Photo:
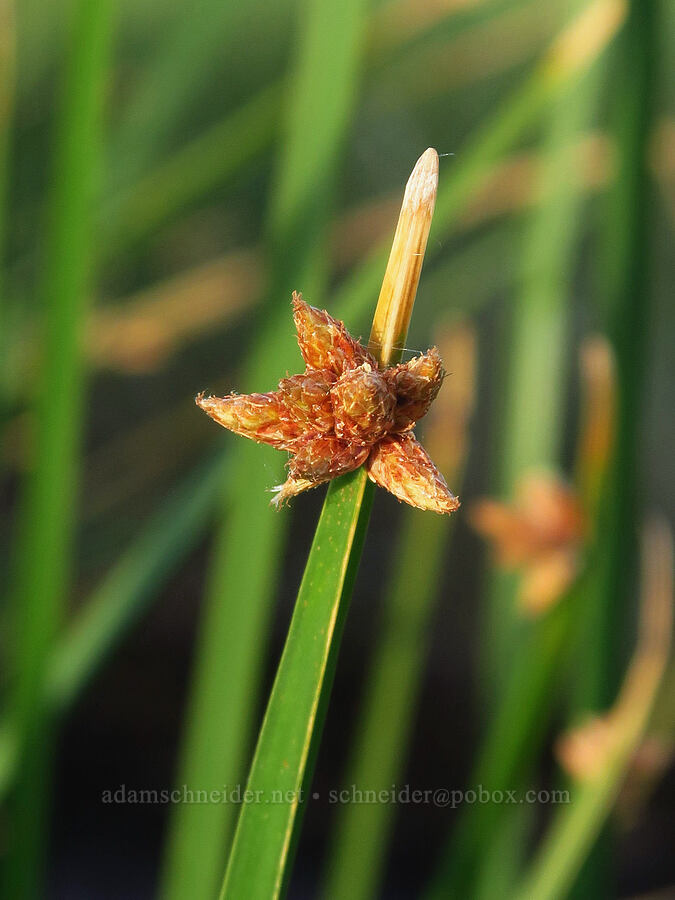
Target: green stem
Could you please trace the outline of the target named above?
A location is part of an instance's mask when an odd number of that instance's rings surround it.
[[[329,488],[305,569],[288,635],[267,709],[247,785],[252,800],[243,804],[220,899],[244,897],[259,900],[278,897],[288,880],[301,806],[306,797],[327,700],[332,684],[336,658],[370,514],[374,489],[363,468],[334,481]]]
[[[454,520],[411,510],[404,510],[404,521],[385,594],[382,620],[369,672],[364,681],[364,697],[342,786],[379,795],[401,781],[413,734],[414,718],[429,647],[432,617],[443,576]],[[348,803],[338,805],[335,835],[327,855],[322,897],[360,899],[379,895],[396,809],[395,803]],[[472,329],[457,324],[447,330],[437,328],[439,351],[453,373],[423,424],[425,443],[430,454],[455,490],[461,486],[470,419],[474,401],[475,341]]]
[[[288,883],[303,801],[302,787],[307,790],[311,782],[344,621],[368,523],[374,490],[364,467],[330,484],[297,598],[293,618],[259,738],[247,785],[248,794],[240,813],[221,898],[249,896],[255,898],[277,898]],[[429,233],[438,183],[438,155],[431,147],[418,159],[407,185],[370,333],[370,345],[380,368],[397,363],[407,335]]]

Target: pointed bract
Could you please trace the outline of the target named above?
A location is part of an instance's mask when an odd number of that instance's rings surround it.
[[[317,487],[322,482],[313,482],[306,479],[289,477],[285,482],[272,488],[272,491],[276,494],[270,503],[278,509],[289,502],[290,498],[299,494],[309,489]]]
[[[288,463],[289,476],[286,482],[273,489],[278,493],[272,502],[277,508],[294,496],[338,476],[352,471],[362,465],[369,455],[370,447],[356,444],[331,436],[320,436],[303,443]]]
[[[422,446],[411,432],[404,434],[387,436],[374,447],[366,464],[366,469],[371,480],[392,493],[399,499],[415,507],[443,514],[455,511],[460,505],[458,498],[450,491],[444,479]]]
[[[335,377],[330,370],[317,370],[311,369],[306,372],[283,379],[279,383],[279,388],[284,397],[289,416],[304,432],[309,430],[313,432],[326,433],[332,431],[334,427],[333,407],[330,394],[331,385]]]
[[[393,367],[383,373],[397,397],[397,404],[395,412],[394,430],[401,432],[413,427],[416,422],[425,415],[440,389],[444,375],[442,361],[438,350],[434,347],[426,353],[407,362]]]
[[[396,406],[396,395],[381,373],[366,363],[358,368],[345,373],[336,383],[331,390],[335,422],[335,431],[338,436],[364,443],[374,443],[391,430],[394,424],[394,413]]]
[[[368,362],[376,370],[377,364],[369,351],[349,334],[343,323],[329,315],[325,310],[320,310],[307,304],[299,293],[294,292],[292,301],[294,319],[299,347],[306,365],[311,368],[320,369],[329,369],[337,375]]]
[[[268,444],[278,449],[291,450],[302,431],[298,424],[292,418],[282,393],[278,391],[263,394],[257,393],[247,395],[231,394],[222,398],[197,395],[195,403],[219,424],[238,434],[256,441]]]
[[[316,437],[301,444],[289,462],[289,475],[293,478],[304,478],[315,483],[320,483],[351,471],[363,464],[369,455],[370,447],[339,438],[333,435]]]

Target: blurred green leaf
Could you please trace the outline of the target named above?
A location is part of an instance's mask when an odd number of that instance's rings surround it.
[[[283,39],[283,21],[288,18],[288,4],[282,0],[269,4],[257,0],[243,5],[229,0],[203,0],[193,8],[183,7],[156,43],[150,61],[141,72],[134,92],[114,133],[110,155],[111,167],[110,186],[116,190],[122,185],[128,185],[147,173],[156,160],[158,149],[171,140],[176,129],[197,99],[200,89],[218,73],[224,59],[232,54],[240,41],[250,39],[249,26],[255,22],[256,41],[265,41],[269,51],[272,42]],[[220,94],[229,86],[223,79]],[[248,56],[253,63],[255,55],[251,52]]]
[[[566,896],[605,819],[610,812],[633,755],[644,733],[668,661],[673,613],[673,547],[671,530],[665,521],[655,520],[646,528],[643,540],[643,577],[641,622],[637,648],[617,701],[601,722],[601,732],[587,738],[585,765],[572,782],[569,801],[560,807],[553,820],[550,830],[515,895],[518,900],[551,900]]]
[[[559,466],[568,368],[575,252],[580,240],[582,201],[576,186],[578,161],[576,146],[595,109],[601,80],[597,64],[590,73],[561,91],[547,117],[546,132],[542,140],[536,191],[545,200],[536,206],[527,223],[521,265],[522,279],[508,318],[509,338],[503,390],[498,411],[499,445],[493,463],[498,476],[495,488],[499,497],[511,497],[522,474],[537,468],[557,470]],[[485,618],[482,663],[486,703],[494,703],[505,672],[517,649],[523,623],[513,600],[513,579],[498,572],[493,577]],[[577,11],[588,4],[578,0],[568,0],[565,6]]]
[[[535,467],[557,468],[567,360],[566,354],[571,268],[581,202],[574,184],[576,177],[574,147],[596,97],[594,69],[591,76],[558,85],[542,155],[538,187],[547,200],[535,208],[527,234],[522,267],[522,282],[512,316],[507,377],[500,418],[501,444],[497,458],[500,495],[512,496],[518,478]],[[536,760],[536,750],[544,734],[545,710],[553,677],[569,633],[571,597],[562,611],[556,610],[534,626],[523,621],[516,608],[513,576],[495,573],[485,622],[483,649],[488,730],[469,783],[490,785],[492,790],[504,790],[518,785]],[[488,804],[464,808],[432,883],[431,896],[443,896],[449,891],[460,894],[473,891],[483,866],[491,867],[490,849],[508,813],[507,808]],[[520,855],[519,831],[514,829],[511,852]],[[508,844],[501,837],[495,848],[503,860]],[[512,872],[518,864],[505,861]]]
[[[109,230],[109,239],[106,243],[106,255],[111,256],[124,251],[137,250],[144,240],[159,227],[221,185],[237,171],[271,146],[279,130],[285,87],[281,81],[271,84],[226,114],[223,118],[141,176],[134,185],[114,193],[102,218],[102,226]],[[406,32],[397,21],[395,8],[380,7],[380,17],[375,13],[369,21],[370,42],[375,44],[374,57],[381,63],[381,56],[388,60],[393,74],[401,80],[401,50],[407,50]],[[479,29],[495,11],[479,9],[456,10],[424,23],[423,34],[434,36],[447,17],[451,25],[451,40],[457,43],[464,39],[467,26],[478,24]],[[428,63],[413,56],[412,62],[427,85]],[[444,88],[443,82],[433,82],[432,89],[440,93]],[[369,69],[377,68],[371,55],[366,62]],[[454,56],[452,44],[445,49],[449,57]]]
[[[13,114],[15,70],[14,60],[15,52],[15,29],[13,0],[0,0],[0,360],[0,430],[4,423],[5,409],[7,342],[8,338],[7,315],[4,296],[6,228],[8,219],[7,210],[7,190],[11,124]]]
[[[11,597],[14,630],[13,681],[9,703],[13,727],[22,740],[21,766],[12,799],[12,839],[6,869],[6,886],[9,897],[34,897],[40,892],[48,802],[51,732],[43,701],[43,686],[49,657],[60,625],[68,589],[72,549],[85,387],[85,370],[81,344],[94,255],[93,206],[101,159],[101,118],[109,67],[113,5],[105,0],[81,0],[75,6],[59,114],[50,188],[43,278],[40,291],[44,321],[43,361],[35,411],[34,465],[27,479],[19,529],[15,585]]]
[[[573,652],[582,655],[586,663],[573,679],[570,695],[570,714],[572,718],[606,707],[619,683],[624,656],[623,629],[616,626],[632,615],[631,586],[635,583],[640,495],[639,449],[648,365],[648,325],[653,298],[651,241],[654,188],[649,158],[659,79],[659,39],[666,13],[659,4],[649,1],[629,4],[629,16],[611,61],[612,89],[610,128],[616,147],[616,174],[603,207],[602,227],[598,229],[595,279],[601,319],[614,348],[617,379],[617,420],[613,459],[600,502],[598,533],[598,562],[577,627]],[[584,855],[589,856],[574,885],[577,898],[603,889],[612,855],[612,835],[607,833],[603,842],[590,843],[573,865],[578,866]],[[567,832],[568,852],[574,836]],[[552,855],[555,840],[552,835],[550,849]],[[585,794],[583,803],[594,803]]]
[[[119,559],[101,584],[93,593],[56,643],[48,671],[46,686],[47,701],[50,707],[59,712],[66,711],[107,657],[111,650],[145,611],[147,604],[190,552],[206,527],[223,490],[223,473],[227,463],[220,452],[216,457],[200,465],[182,484],[170,491],[157,513],[151,517],[129,548]]]
[[[468,781],[470,785],[489,785],[490,791],[507,791],[522,783],[524,775],[533,764],[548,723],[544,710],[551,710],[551,693],[565,640],[568,636],[570,620],[583,595],[583,584],[570,595],[522,641],[520,653],[508,668],[499,705],[489,723],[489,728],[479,748],[477,758]],[[480,873],[482,851],[490,849],[493,841],[499,842],[499,827],[504,821],[504,810],[497,803],[469,807],[460,815],[427,895],[431,898],[445,898],[454,886],[474,885]]]
[[[140,617],[166,580],[183,561],[203,532],[218,501],[223,484],[223,458],[220,454],[193,471],[185,481],[171,492],[156,514],[151,517],[108,573],[101,584],[84,603],[56,640],[48,663],[43,691],[47,709],[51,715],[61,715],[72,705],[117,644]],[[5,721],[0,729],[0,797],[7,791],[15,771],[20,751],[20,736],[11,730],[11,722]]]
[[[617,173],[603,211],[602,227],[598,232],[596,286],[604,327],[612,344],[616,360],[618,399],[616,450],[602,515],[607,557],[606,581],[602,597],[591,615],[597,618],[590,626],[595,638],[594,673],[588,675],[593,685],[586,701],[593,705],[607,703],[618,683],[622,667],[622,652],[613,626],[618,609],[626,611],[631,583],[635,580],[639,499],[638,453],[644,410],[653,266],[649,243],[652,232],[653,184],[649,156],[659,78],[658,46],[663,10],[654,0],[630,3],[630,14],[612,61],[612,127],[617,149]]]
[[[278,130],[283,94],[280,84],[261,91],[164,161],[158,164],[131,188],[115,193],[103,218],[103,226],[107,231],[108,244],[106,252],[109,258],[137,249],[147,237],[195,201],[224,182],[254,157],[269,147]]]

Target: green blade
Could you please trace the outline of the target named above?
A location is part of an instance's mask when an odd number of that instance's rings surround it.
[[[247,785],[254,802],[244,802],[238,824],[222,891],[221,898],[243,897],[262,900],[279,896],[291,861],[294,830],[298,824],[300,807],[306,798],[301,791],[311,776],[311,749],[320,732],[323,708],[331,688],[335,661],[368,522],[374,489],[361,469],[335,481],[330,485],[309,555],[287,639],[270,698]]]
[[[604,748],[602,742],[595,752],[601,754],[594,764],[592,752],[584,768],[572,782],[568,801],[557,810],[549,830],[515,894],[516,900],[554,900],[568,895],[575,878],[612,808],[631,762],[647,727],[654,703],[668,665],[673,615],[673,534],[666,520],[654,519],[645,526],[643,537],[641,607],[639,636],[636,650],[617,699],[611,709],[602,719],[607,729]]]
[[[183,484],[174,490],[133,540],[128,550],[122,555],[56,641],[47,667],[44,685],[44,701],[50,714],[60,715],[67,711],[118,643],[143,613],[170,575],[190,551],[203,532],[217,503],[223,479],[223,460],[220,454],[190,474]],[[21,736],[12,727],[11,721],[5,720],[0,726],[2,749],[0,753],[0,798],[9,787],[19,758]]]
[[[435,516],[418,510],[404,509],[402,530],[392,556],[393,562],[384,597],[384,606],[370,668],[364,680],[364,695],[347,768],[341,782],[346,790],[353,786],[379,798],[395,784],[402,784],[414,731],[414,723],[431,637],[431,629],[435,604],[440,601],[449,540],[454,530],[455,517]],[[322,895],[333,899],[366,900],[380,893],[397,807],[395,803],[347,803],[338,805],[334,841],[329,845]],[[442,358],[454,374],[444,384],[440,395],[423,422],[425,446],[455,492],[461,487],[475,387],[475,338],[472,328],[456,326],[436,329],[435,336]]]
[[[93,205],[99,175],[103,105],[109,68],[113,5],[105,0],[82,0],[74,7],[50,188],[43,279],[39,293],[45,318],[42,368],[35,411],[35,460],[27,480],[19,525],[15,585],[11,599],[15,630],[12,688],[9,703],[14,728],[26,741],[11,806],[12,834],[5,875],[7,895],[18,898],[39,894],[47,834],[51,727],[41,699],[46,669],[65,606],[70,576],[86,374],[81,338],[90,294],[90,278],[95,246],[92,239]]]

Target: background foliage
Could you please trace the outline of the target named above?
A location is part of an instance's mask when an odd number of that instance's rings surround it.
[[[438,342],[444,349],[449,400],[427,424],[429,446],[464,503],[450,525],[377,493],[336,675],[290,888],[290,896],[619,896],[665,889],[675,878],[667,843],[674,714],[664,642],[637,641],[638,624],[668,590],[666,526],[647,528],[640,585],[639,537],[649,515],[673,511],[672,238],[675,212],[674,9],[659,0],[445,0],[223,2],[205,0],[188,7],[161,0],[0,0],[0,323],[2,674],[0,766],[2,878],[9,897],[213,897],[223,877],[238,804],[103,803],[104,791],[235,788],[243,785],[325,490],[305,494],[279,514],[269,508],[266,489],[281,480],[283,455],[221,433],[192,403],[197,391],[265,390],[298,364],[288,301],[293,288],[367,335],[405,180],[421,151],[434,145],[442,155],[437,208],[405,357]],[[579,578],[559,604],[534,620],[518,611],[516,576],[502,571],[471,525],[472,503],[488,494],[510,503],[521,476],[544,466],[574,484],[590,520]],[[623,741],[600,783],[582,772],[579,804],[566,811],[546,806],[331,803],[330,792],[352,784],[361,789],[578,788],[579,773],[561,768],[554,748],[560,732],[608,710],[647,657],[652,680],[640,680],[642,719],[623,710]],[[594,334],[606,337],[616,379],[597,401],[597,369],[578,369]],[[585,439],[613,409],[614,437],[602,453]]]

